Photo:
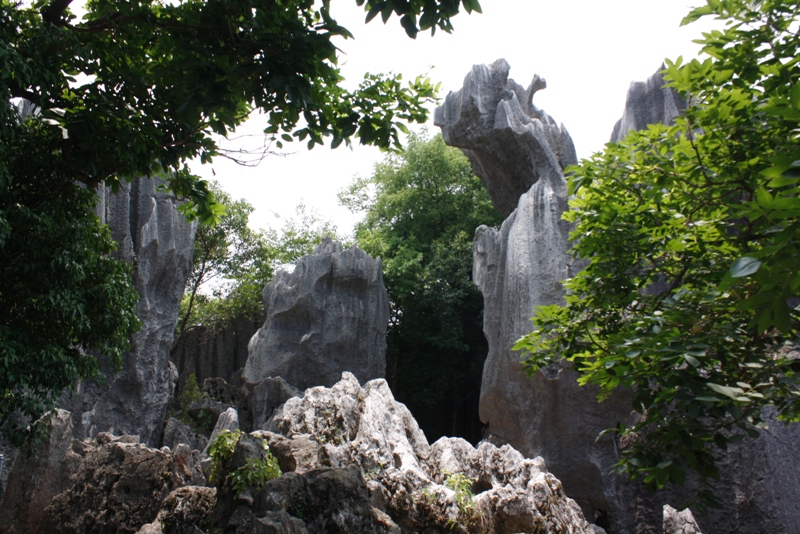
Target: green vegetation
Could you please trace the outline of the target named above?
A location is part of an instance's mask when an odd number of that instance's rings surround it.
[[[249,216],[253,210],[252,205],[242,199],[233,199],[213,182],[210,187],[216,198],[225,204],[226,212],[215,225],[199,223],[194,245],[193,268],[187,280],[185,292],[181,305],[174,349],[187,329],[204,327],[212,331],[240,319],[256,320],[263,314],[262,289],[279,268],[293,264],[302,256],[308,254],[327,236],[342,242],[335,226],[301,204],[296,210],[296,217],[285,220],[280,230],[255,231],[249,227]]]
[[[458,523],[469,527],[481,519],[482,513],[477,508],[474,502],[474,495],[472,491],[472,487],[475,481],[462,473],[452,474],[444,472],[445,476],[444,486],[455,492],[455,497],[458,510],[458,518],[457,522],[450,525],[451,529]]]
[[[223,430],[217,436],[209,447],[208,452],[209,456],[212,460],[212,464],[211,471],[208,478],[209,482],[214,482],[218,481],[224,468],[230,460],[237,444],[242,434],[240,430],[233,431]]]
[[[6,156],[0,156],[0,316],[0,429],[15,446],[30,445],[45,427],[42,416],[54,408],[56,399],[65,388],[74,388],[80,378],[103,379],[102,369],[118,369],[124,352],[129,348],[129,337],[140,325],[135,313],[138,297],[130,276],[130,265],[112,258],[116,245],[109,232],[93,212],[95,197],[93,192],[75,185],[38,141],[48,135],[41,126],[31,125],[27,131],[19,131],[13,139],[2,136],[0,150],[7,149]],[[105,356],[101,359],[95,357],[98,352]],[[13,182],[4,176],[14,176]]]
[[[800,78],[797,24],[800,2],[779,0],[753,2],[708,0],[707,4],[691,12],[684,23],[712,14],[726,21],[725,29],[704,34],[700,42],[708,59],[667,63],[666,80],[692,101],[689,110],[674,126],[651,126],[568,170],[573,198],[567,218],[576,222],[574,251],[590,264],[567,283],[566,305],[540,308],[534,318],[537,331],[523,338],[515,348],[529,352],[527,364],[531,372],[564,357],[574,363],[581,384],[596,384],[603,399],[619,386],[631,388],[634,409],[641,415],[635,424],[611,429],[625,446],[617,469],[654,487],[683,482],[688,469],[705,478],[719,478],[715,455],[735,441],[758,435],[767,406],[786,422],[800,418],[800,363],[788,353],[797,341],[800,250],[796,238],[800,229],[800,201],[797,184],[800,179]],[[713,506],[714,495],[703,489],[700,502]]]
[[[475,480],[468,477],[462,473],[454,474],[444,471],[444,486],[454,492],[454,497],[457,510],[457,514],[455,518],[447,512],[448,505],[446,501],[437,504],[437,495],[434,491],[434,486],[425,486],[420,493],[421,499],[417,501],[417,513],[421,515],[417,519],[422,524],[428,524],[432,522],[441,525],[451,531],[466,532],[485,532],[484,515],[476,506],[472,489]]]
[[[257,110],[267,115],[265,135],[279,146],[290,141],[306,141],[310,148],[329,138],[333,147],[357,138],[362,143],[396,150],[406,122],[424,122],[436,88],[422,77],[404,85],[399,76],[367,75],[355,90],[344,89],[334,39],[352,36],[332,18],[330,0],[220,0],[185,2],[89,0],[80,22],[70,10],[71,0],[0,1],[0,101],[0,314],[0,423],[6,436],[18,444],[37,433],[36,419],[54,407],[53,399],[79,379],[100,378],[100,366],[116,367],[137,324],[135,309],[137,298],[126,266],[112,259],[113,240],[94,215],[94,187],[105,183],[113,188],[135,176],[166,175],[169,190],[185,201],[180,208],[189,217],[213,223],[225,212],[205,182],[190,173],[186,163],[196,157],[205,163],[224,154],[213,137],[230,133]],[[372,18],[380,14],[385,23],[395,13],[409,36],[421,29],[452,30],[450,19],[462,7],[469,12],[480,9],[477,0],[356,0]],[[20,113],[26,100],[34,106],[31,113]]]
[[[229,475],[236,498],[247,488],[252,488],[257,491],[261,489],[267,481],[280,477],[282,473],[275,456],[271,454],[264,440],[264,445],[266,452],[266,460],[254,458],[248,458],[245,465],[240,467]]]
[[[276,457],[272,454],[266,441],[262,439],[262,444],[265,454],[265,458],[248,458],[245,464],[228,474],[226,478],[230,480],[233,489],[237,498],[246,488],[252,488],[257,491],[268,481],[280,477],[282,473]],[[237,444],[242,435],[241,430],[233,431],[224,430],[218,434],[216,438],[209,448],[209,455],[212,460],[212,465],[209,482],[222,482],[218,479],[231,460]]]
[[[383,271],[391,307],[391,316],[387,340],[387,375],[394,395],[409,406],[430,440],[443,435],[460,435],[477,442],[480,437],[480,424],[476,416],[482,366],[488,349],[482,331],[483,298],[472,282],[472,237],[480,224],[497,225],[503,219],[493,210],[487,193],[460,151],[446,146],[439,135],[431,139],[412,135],[405,153],[391,156],[377,166],[371,178],[357,180],[339,196],[342,203],[355,212],[362,211],[367,214],[356,230],[356,243],[370,254],[383,260]]]

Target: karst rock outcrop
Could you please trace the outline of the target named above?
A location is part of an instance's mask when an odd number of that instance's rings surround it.
[[[508,443],[528,457],[543,456],[549,468],[562,482],[568,494],[582,505],[591,519],[594,510],[608,510],[616,505],[609,500],[616,494],[615,479],[606,475],[608,467],[616,461],[616,446],[611,438],[594,441],[601,430],[616,425],[627,411],[620,398],[612,398],[601,406],[594,400],[597,392],[577,386],[575,375],[568,369],[547,369],[528,379],[520,363],[520,355],[509,350],[519,338],[530,331],[530,318],[535,306],[563,302],[562,280],[581,267],[569,254],[569,224],[560,218],[568,206],[563,167],[576,161],[569,134],[529,100],[544,82],[536,75],[527,91],[508,78],[508,64],[501,59],[490,66],[475,66],[465,79],[463,89],[449,95],[435,116],[447,143],[463,149],[473,162],[483,142],[490,153],[500,144],[505,148],[490,166],[485,159],[479,174],[489,190],[507,188],[506,195],[491,195],[497,211],[507,212],[506,203],[513,202],[514,208],[498,230],[484,226],[477,228],[474,244],[473,278],[484,296],[484,330],[490,350],[484,366],[479,414],[495,441]],[[508,186],[511,177],[517,177],[513,187]]]
[[[290,398],[276,413],[266,429],[241,436],[225,472],[231,472],[264,455],[263,441],[267,443],[285,474],[261,487],[247,487],[238,497],[227,482],[217,485],[217,504],[211,523],[212,527],[239,532],[323,532],[386,533],[447,531],[501,533],[521,532],[600,533],[586,522],[578,506],[565,496],[560,484],[540,459],[525,459],[508,445],[500,448],[485,442],[476,449],[462,439],[444,438],[430,446],[407,408],[395,401],[384,379],[376,379],[361,386],[353,374],[345,373],[332,388],[317,387],[306,390],[303,397]],[[460,505],[451,480],[457,475],[463,477],[475,495],[471,502]]]
[[[506,80],[507,64],[500,60],[489,67],[476,66],[466,77],[463,90],[450,94],[435,116],[447,142],[463,149],[490,190],[508,183],[509,169],[543,164],[541,171],[528,171],[536,180],[523,194],[516,185],[491,198],[517,198],[517,206],[498,230],[480,226],[475,235],[473,277],[485,297],[484,330],[490,345],[481,388],[480,416],[494,442],[509,443],[528,457],[542,456],[553,473],[563,482],[566,493],[580,503],[589,518],[604,524],[615,534],[662,533],[664,526],[664,505],[682,506],[693,498],[697,483],[690,481],[687,489],[675,488],[653,494],[647,493],[642,485],[613,475],[610,468],[618,459],[618,445],[609,436],[595,441],[600,431],[633,417],[624,390],[598,405],[593,389],[577,387],[575,374],[567,366],[543,369],[528,380],[512,347],[520,336],[529,332],[533,306],[562,302],[563,292],[560,282],[582,267],[569,253],[568,226],[560,217],[568,205],[563,172],[564,137],[553,135],[546,139],[553,144],[525,142],[544,128],[539,122],[544,114],[529,103],[521,103],[517,84]],[[757,441],[734,446],[720,462],[723,479],[716,487],[724,508],[696,518],[704,534],[735,532],[793,532],[800,524],[800,471],[789,458],[797,458],[800,451],[800,425],[786,427],[775,420]],[[632,83],[623,117],[614,128],[611,141],[620,141],[628,131],[657,122],[672,123],[687,106],[677,93],[663,86],[661,75],[657,73],[645,82]],[[506,146],[495,167],[475,164],[475,140],[494,137],[486,147]],[[535,91],[540,79],[535,76],[525,98]],[[509,142],[509,132],[516,132],[521,141]],[[509,128],[508,123],[524,124],[531,123],[523,128]],[[508,121],[507,116],[523,117],[526,112],[528,119]],[[502,204],[494,203],[500,212],[506,209]]]
[[[200,466],[201,454],[185,445],[178,445],[174,450],[150,448],[140,443],[137,436],[115,436],[102,432],[92,439],[80,440],[71,438],[72,424],[69,412],[60,409],[50,420],[50,441],[42,444],[34,456],[18,455],[9,474],[8,486],[0,507],[0,533],[9,534],[96,532],[136,532],[140,526],[153,520],[159,511],[163,499],[173,490],[185,486],[206,483]]]
[[[280,271],[266,286],[263,293],[266,318],[263,326],[252,338],[249,344],[249,355],[242,376],[246,382],[254,385],[269,377],[280,377],[300,390],[319,385],[332,386],[344,371],[350,371],[363,381],[385,376],[386,330],[389,318],[389,303],[383,280],[380,260],[373,258],[357,247],[343,250],[340,244],[326,237],[311,254],[301,258],[292,272]]]
[[[508,77],[510,66],[503,58],[488,66],[476,64],[465,78],[463,88],[448,95],[443,106],[436,109],[434,123],[441,128],[445,142],[449,145],[459,147],[469,159],[475,173],[486,186],[495,209],[506,217],[517,208],[519,198],[541,179],[552,184],[563,183],[563,168],[577,162],[574,145],[566,129],[532,103],[536,92],[546,87],[546,80],[535,75],[527,90]]]
[[[181,445],[156,450],[139,443],[134,436],[113,437],[105,432],[83,441],[69,439],[71,419],[63,410],[53,422],[55,442],[43,446],[39,459],[17,460],[2,511],[0,531],[17,534],[27,532],[123,532],[149,534],[170,532],[303,533],[342,532],[354,533],[477,532],[492,534],[535,532],[554,534],[600,534],[604,532],[586,522],[577,503],[568,498],[541,458],[527,459],[508,445],[499,448],[485,441],[476,448],[460,438],[442,438],[431,446],[406,407],[395,401],[384,379],[376,379],[361,386],[353,374],[345,373],[332,388],[317,387],[306,390],[303,396],[290,398],[266,425],[270,429],[241,434],[228,459],[220,461],[213,488],[204,481],[200,452]],[[250,479],[237,489],[234,480],[267,458],[268,451],[277,458],[283,475],[263,483]]]
[[[121,182],[118,193],[113,193],[110,188],[101,187],[98,192],[99,200],[96,210],[102,221],[110,227],[113,237],[119,245],[116,255],[134,265],[133,282],[140,296],[137,308],[137,315],[143,326],[131,337],[132,350],[123,356],[123,368],[118,374],[108,370],[106,384],[99,385],[93,381],[82,381],[77,392],[64,395],[62,407],[72,412],[75,438],[92,437],[103,431],[118,435],[138,435],[143,443],[153,446],[160,442],[165,415],[177,377],[175,368],[170,364],[169,356],[186,279],[191,269],[195,226],[177,211],[178,203],[172,195],[159,191],[160,179],[135,178],[129,183]]]
[[[663,66],[644,82],[637,81],[631,82],[626,99],[626,104],[621,119],[615,124],[610,138],[610,142],[619,142],[632,130],[644,130],[648,125],[661,123],[667,125],[672,124],[686,109],[688,103],[673,89],[665,86],[662,74]]]

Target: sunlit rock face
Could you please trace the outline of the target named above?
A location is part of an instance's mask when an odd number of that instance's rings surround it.
[[[124,356],[122,370],[117,374],[107,370],[108,381],[103,385],[88,381],[80,384],[78,392],[64,398],[62,406],[73,412],[74,437],[81,439],[95,436],[100,432],[109,432],[115,435],[138,435],[143,443],[153,446],[160,443],[164,420],[176,377],[174,368],[169,361],[170,348],[173,342],[179,307],[186,280],[191,268],[195,225],[187,222],[184,216],[177,211],[178,203],[171,194],[158,191],[160,179],[135,178],[131,183],[121,183],[118,194],[108,188],[100,187],[97,214],[107,224],[119,246],[116,256],[134,264],[133,281],[140,296],[137,308],[137,315],[142,324],[141,330],[132,336],[132,350]]]
[[[384,286],[380,260],[373,258],[356,246],[344,251],[340,244],[326,238],[312,253],[300,259],[292,273],[281,271],[264,288],[265,323],[249,342],[249,355],[242,376],[248,384],[256,384],[269,377],[282,377],[285,381],[301,390],[315,386],[332,386],[344,371],[353,372],[362,382],[385,375],[386,333],[389,317],[388,295]]]
[[[509,65],[502,59],[489,66],[476,65],[466,77],[463,89],[449,94],[443,106],[437,110],[436,120],[447,143],[462,149],[488,189],[496,210],[508,215],[500,229],[478,227],[473,245],[474,255],[473,278],[484,296],[484,332],[490,345],[481,385],[480,418],[487,425],[491,441],[508,443],[528,457],[542,456],[551,472],[561,480],[568,495],[580,503],[591,521],[596,513],[614,508],[617,478],[607,476],[608,467],[618,459],[612,438],[595,441],[599,432],[625,419],[629,410],[619,395],[599,406],[595,399],[596,391],[578,387],[575,374],[568,369],[546,369],[527,379],[519,354],[510,350],[517,340],[532,329],[530,319],[536,306],[563,302],[564,290],[560,282],[581,268],[569,253],[570,224],[560,218],[567,208],[567,190],[563,169],[576,161],[574,146],[567,130],[531,102],[536,91],[545,87],[544,80],[536,74],[527,90],[508,78]]]
[[[506,217],[516,209],[519,198],[542,178],[558,188],[563,182],[563,168],[578,161],[572,140],[565,128],[532,103],[536,92],[546,87],[546,81],[536,74],[527,90],[508,77],[510,66],[503,58],[489,66],[477,64],[465,78],[463,88],[448,95],[443,106],[436,109],[435,124],[441,128],[446,144],[460,148],[469,159],[474,171],[487,188],[495,209]]]
[[[664,87],[664,80],[661,74],[663,66],[646,81],[642,82],[637,81],[631,82],[626,99],[626,105],[622,117],[614,126],[610,140],[615,143],[621,141],[631,130],[644,130],[648,125],[660,123],[670,125],[686,110],[687,102],[672,88]]]

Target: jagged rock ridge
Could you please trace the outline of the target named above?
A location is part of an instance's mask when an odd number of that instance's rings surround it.
[[[201,487],[199,453],[179,444],[174,450],[146,448],[133,437],[114,438],[104,432],[85,442],[60,438],[71,433],[69,413],[63,411],[54,423],[57,446],[42,449],[40,456],[29,465],[19,459],[15,465],[9,494],[17,497],[3,502],[4,533],[27,532],[32,522],[49,532],[137,532],[141,534],[218,531],[252,534],[264,532],[302,533],[333,532],[374,533],[449,532],[595,534],[603,531],[587,524],[575,502],[566,497],[559,481],[548,472],[542,459],[526,459],[508,445],[498,448],[484,441],[477,449],[459,438],[443,438],[430,446],[407,408],[394,400],[385,380],[378,379],[361,386],[353,375],[346,372],[332,388],[316,387],[286,402],[268,424],[270,429],[241,435],[229,461],[222,465],[214,488]],[[234,491],[230,474],[266,456],[265,442],[285,474],[262,485],[248,483],[241,492]],[[455,474],[470,484],[475,497],[464,501],[450,482]],[[55,482],[41,483],[54,474],[61,474]]]
[[[536,92],[546,87],[546,80],[535,75],[527,90],[508,77],[510,66],[503,58],[488,66],[476,64],[465,78],[463,88],[458,91],[449,93],[443,106],[436,109],[434,123],[441,128],[446,144],[461,148],[470,161],[474,171],[487,188],[495,209],[506,217],[516,209],[519,198],[541,179],[556,183],[563,182],[563,168],[578,161],[573,143],[566,129],[532,103]]]

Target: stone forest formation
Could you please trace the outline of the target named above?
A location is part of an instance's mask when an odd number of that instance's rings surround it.
[[[462,88],[449,94],[434,116],[447,144],[462,149],[504,220],[499,228],[480,227],[475,230],[473,279],[484,297],[484,333],[490,346],[482,377],[479,414],[487,432],[477,446],[457,437],[443,437],[431,445],[406,406],[396,401],[386,381],[386,334],[390,308],[379,259],[326,239],[290,272],[279,272],[263,289],[264,318],[260,324],[235,324],[206,345],[182,349],[170,357],[180,300],[190,267],[194,227],[179,214],[176,203],[154,180],[136,179],[117,193],[100,189],[97,213],[111,228],[122,258],[133,263],[142,326],[120,372],[101,384],[82,382],[76,393],[64,394],[37,457],[27,457],[4,446],[0,533],[64,532],[197,533],[433,532],[662,533],[800,533],[800,427],[774,424],[756,440],[728,448],[716,487],[723,506],[704,515],[685,509],[697,482],[650,493],[641,484],[611,473],[621,445],[610,435],[597,439],[599,432],[635,417],[622,390],[600,404],[592,387],[579,387],[569,366],[545,368],[528,379],[512,344],[529,330],[533,307],[563,300],[561,281],[582,268],[570,252],[570,224],[562,219],[569,198],[563,170],[578,159],[568,130],[534,104],[535,94],[547,85],[537,74],[526,88],[509,78],[510,65],[501,59],[490,65],[477,65],[466,75]],[[656,73],[648,81],[632,83],[622,117],[610,133],[612,142],[656,122],[671,123],[687,105]],[[183,408],[192,418],[206,421],[205,429],[189,424],[170,411],[189,374],[199,377],[203,392]],[[271,465],[281,468],[276,479],[252,473]]]

